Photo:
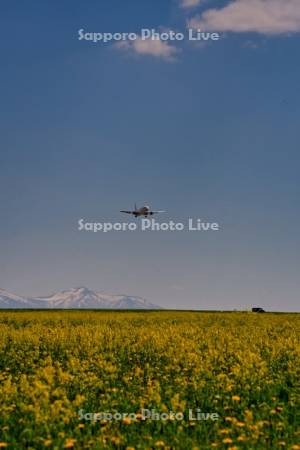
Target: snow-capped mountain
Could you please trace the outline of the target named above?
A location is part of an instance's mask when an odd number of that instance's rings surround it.
[[[21,308],[54,309],[163,309],[159,306],[148,302],[141,297],[121,295],[111,295],[91,290],[84,287],[78,287],[56,293],[46,297],[35,297],[29,298],[21,297],[0,289],[0,309]]]
[[[25,298],[19,296],[11,293],[3,289],[0,289],[0,308],[26,308],[31,307],[31,305],[30,301]]]

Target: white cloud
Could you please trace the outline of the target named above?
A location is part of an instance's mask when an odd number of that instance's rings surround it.
[[[272,35],[297,32],[300,32],[300,0],[233,0],[226,6],[220,9],[210,9],[205,11],[202,15],[192,18],[189,22],[189,27],[205,30],[237,32],[254,32],[268,35]]]
[[[180,6],[183,8],[193,8],[199,5],[202,1],[203,0],[180,0]]]
[[[139,37],[138,39],[131,41],[123,41],[117,44],[117,48],[122,49],[133,52],[140,55],[147,55],[163,59],[169,61],[174,61],[175,57],[179,50],[175,47],[171,45],[166,41],[147,39],[143,39]]]

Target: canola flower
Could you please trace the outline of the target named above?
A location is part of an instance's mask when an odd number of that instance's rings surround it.
[[[0,448],[17,449],[65,449],[175,449],[255,449],[282,448],[300,450],[298,429],[300,348],[299,339],[300,317],[296,314],[273,314],[257,315],[250,313],[155,312],[57,311],[0,311]],[[141,413],[145,408],[170,417],[165,420],[144,419]],[[189,410],[204,412],[197,414],[202,420],[189,420]],[[204,420],[211,413],[218,414],[218,420]],[[85,411],[92,420],[85,420],[78,412]],[[122,420],[110,420],[108,414],[121,416]]]

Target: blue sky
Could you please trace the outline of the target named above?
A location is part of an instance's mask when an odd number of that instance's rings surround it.
[[[243,308],[256,304],[274,310],[299,310],[299,172],[300,78],[299,47],[300,17],[299,4],[293,0],[285,0],[286,10],[283,18],[277,10],[284,0],[256,0],[250,10],[245,1],[141,1],[29,1],[24,4],[12,0],[1,2],[1,25],[0,190],[1,212],[0,235],[0,286],[20,294],[38,295],[80,285],[109,292],[139,295],[165,307],[220,309]],[[155,209],[166,209],[167,213],[158,219],[183,221],[190,216],[220,223],[221,231],[217,233],[78,233],[77,222],[80,218],[93,221],[128,220],[117,211],[133,207],[133,202],[148,203]],[[164,43],[145,52],[131,45],[121,47],[78,40],[78,29],[96,32],[137,32],[142,28],[183,30],[195,23],[221,33],[220,41],[199,45],[188,42]],[[261,21],[266,4],[269,9],[266,20]],[[166,46],[175,47],[170,59]]]

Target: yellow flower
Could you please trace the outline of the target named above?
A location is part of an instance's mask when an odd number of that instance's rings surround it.
[[[141,367],[136,367],[135,370],[135,375],[138,376],[143,372],[143,369],[139,368]]]
[[[222,429],[218,432],[220,432],[220,434],[229,434],[229,429]]]
[[[245,425],[245,423],[244,422],[238,421],[236,424],[236,426],[240,427],[244,427]]]
[[[85,424],[80,423],[78,426],[78,428],[83,429],[85,426]]]
[[[117,445],[120,444],[121,440],[119,437],[112,437],[111,440],[112,443]]]
[[[227,444],[228,442],[228,444],[232,443],[232,439],[228,437],[223,439],[223,443]]]
[[[159,447],[163,447],[165,445],[164,441],[157,441],[155,444],[155,446]]]
[[[293,450],[300,450],[300,446],[296,444],[295,444],[290,448]]]
[[[8,444],[4,442],[0,442],[0,448],[4,448],[7,447]]]
[[[248,410],[246,410],[244,414],[245,416],[246,421],[251,422],[253,419],[253,415],[252,411]]]
[[[64,448],[73,448],[76,441],[76,439],[67,439],[65,443]]]
[[[124,417],[122,421],[123,423],[127,425],[131,424],[131,419],[128,417]]]
[[[241,442],[246,440],[247,439],[245,435],[240,435],[239,437],[238,435],[237,441]]]
[[[43,444],[47,447],[51,445],[52,444],[52,440],[50,439],[48,439],[44,441]]]
[[[240,396],[236,395],[234,395],[233,397],[232,395],[232,400],[238,402],[240,401]]]

